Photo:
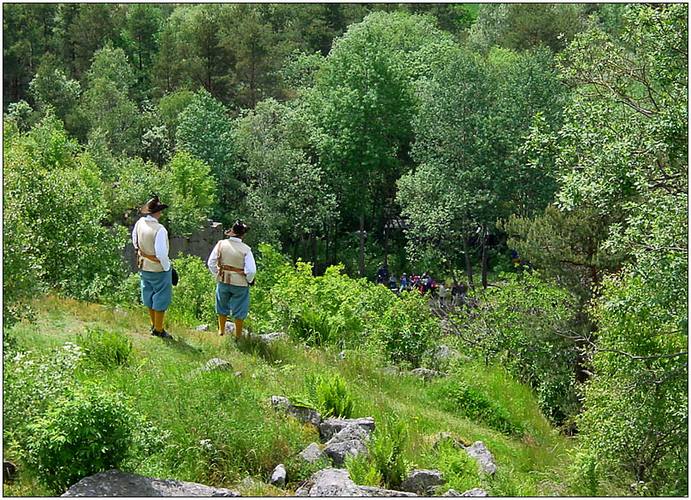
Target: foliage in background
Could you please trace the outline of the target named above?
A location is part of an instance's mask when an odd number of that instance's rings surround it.
[[[488,360],[497,358],[523,381],[529,384],[535,389],[542,410],[551,421],[558,424],[575,415],[579,409],[575,388],[575,374],[579,351],[575,342],[577,337],[573,331],[574,297],[568,292],[547,281],[542,280],[537,273],[526,271],[522,275],[510,274],[501,275],[502,283],[485,291],[480,298],[478,309],[460,310],[454,321],[461,324],[460,339],[469,348]]]
[[[101,223],[106,220],[107,208],[99,170],[89,155],[81,151],[80,146],[68,137],[61,123],[49,114],[38,126],[25,134],[17,134],[7,130],[4,154],[4,177],[3,182],[5,210],[4,215],[9,231],[15,232],[20,239],[15,244],[22,244],[21,255],[13,255],[11,259],[22,263],[16,268],[8,267],[5,277],[6,288],[13,273],[20,273],[22,268],[28,269],[27,278],[18,278],[17,283],[26,285],[33,271],[39,283],[52,287],[70,296],[87,300],[97,300],[124,276],[124,267],[121,256],[126,231],[122,227],[106,228]]]
[[[688,6],[672,4],[656,8],[646,5],[629,5],[624,10],[622,31],[613,35],[597,27],[577,37],[559,60],[563,80],[572,87],[571,99],[565,110],[564,127],[544,139],[553,146],[561,178],[559,205],[565,211],[587,207],[606,217],[617,216],[619,222],[611,225],[604,247],[628,256],[620,272],[604,279],[602,292],[591,313],[597,325],[597,339],[589,344],[594,374],[585,391],[581,438],[585,455],[597,460],[596,479],[608,467],[624,473],[617,476],[622,483],[637,483],[636,492],[653,495],[687,494],[688,410],[687,376],[688,314],[688,219],[685,207],[688,202],[688,61],[687,56]]]

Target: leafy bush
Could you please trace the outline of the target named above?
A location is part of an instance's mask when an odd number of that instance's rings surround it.
[[[323,417],[333,417],[350,418],[353,411],[353,401],[344,379],[339,375],[326,376],[309,374],[306,378],[305,383],[307,387],[308,401],[321,413]]]
[[[477,388],[469,385],[465,381],[451,380],[442,382],[432,390],[432,395],[439,403],[443,409],[459,413],[473,420],[478,420],[497,430],[507,434],[522,435],[524,430],[522,424],[513,422],[509,413],[504,407],[493,401],[483,392]]]
[[[298,261],[295,268],[281,263],[274,268],[280,277],[269,277],[275,284],[268,293],[262,292],[261,307],[271,318],[269,324],[276,328],[287,329],[288,333],[299,340],[318,345],[333,345],[341,349],[366,347],[383,350],[394,362],[411,364],[418,366],[425,352],[440,334],[439,325],[432,316],[424,298],[416,294],[407,294],[400,299],[385,288],[371,283],[364,279],[352,279],[343,273],[344,265],[330,266],[321,277],[313,277],[311,264]]]
[[[24,446],[27,434],[27,425],[45,412],[49,403],[59,398],[75,384],[75,371],[84,354],[78,344],[66,343],[61,347],[46,354],[19,352],[4,352],[3,391],[3,434],[7,442],[16,441],[20,446]]]
[[[187,255],[172,260],[172,264],[179,274],[180,278],[178,285],[173,290],[173,300],[168,311],[169,320],[190,324],[204,322],[212,325],[216,324],[215,299],[215,279],[204,262],[199,257]]]
[[[425,353],[432,345],[433,341],[439,337],[440,332],[438,323],[431,315],[426,300],[414,293],[403,293],[399,301],[394,301],[385,312],[377,329],[378,336],[382,343],[385,351],[392,361],[396,363],[407,363],[415,367],[419,367]]]
[[[17,260],[27,264],[29,273],[36,276],[39,281],[73,297],[85,300],[95,300],[111,290],[125,274],[121,254],[126,236],[125,228],[105,228],[100,221],[106,220],[107,206],[103,194],[104,188],[98,167],[89,155],[81,152],[79,144],[68,137],[62,124],[53,115],[49,115],[26,134],[15,134],[5,143],[3,181],[5,207],[11,207],[10,225],[14,234],[20,236],[21,248],[10,247],[12,264]],[[25,254],[21,259],[15,255],[18,251]]]
[[[28,462],[43,482],[55,492],[59,493],[82,478],[100,471],[118,467],[125,457],[132,442],[133,426],[135,419],[133,412],[120,395],[101,392],[96,387],[86,387],[59,399],[54,402],[44,416],[29,425]]]
[[[88,359],[94,363],[106,368],[129,365],[132,355],[133,348],[131,340],[122,333],[106,331],[99,329],[87,329],[86,333],[77,335],[77,342],[82,348],[86,354]]]

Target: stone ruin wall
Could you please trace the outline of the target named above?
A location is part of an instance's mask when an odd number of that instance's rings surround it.
[[[172,259],[178,257],[180,253],[187,255],[192,255],[197,256],[206,262],[212,249],[218,241],[224,238],[222,223],[218,222],[209,221],[207,226],[196,231],[188,237],[169,235],[169,239],[170,249],[169,254]],[[124,258],[129,267],[132,272],[137,272],[136,258],[136,254],[130,238],[124,249]],[[130,235],[134,227],[134,224],[128,230]]]

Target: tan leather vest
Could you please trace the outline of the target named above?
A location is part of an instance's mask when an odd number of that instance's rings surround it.
[[[241,242],[225,239],[220,242],[217,249],[217,281],[237,286],[249,286],[244,272],[244,261],[245,257],[250,250],[249,246]]]
[[[164,272],[163,267],[155,256],[155,240],[157,232],[163,227],[158,221],[150,221],[142,217],[137,222],[135,228],[137,236],[138,246],[138,266],[140,270],[154,272]],[[168,249],[168,242],[166,239],[166,245]]]

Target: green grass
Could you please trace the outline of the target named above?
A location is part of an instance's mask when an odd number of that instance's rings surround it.
[[[229,336],[221,337],[212,332],[200,332],[174,324],[166,325],[177,341],[165,342],[149,335],[148,315],[144,309],[123,310],[49,297],[35,302],[36,324],[19,323],[6,333],[16,338],[20,349],[46,353],[92,328],[125,335],[133,342],[128,365],[103,368],[103,364],[78,371],[75,383],[93,380],[122,393],[165,440],[164,444],[128,460],[123,467],[134,473],[232,488],[258,495],[281,495],[280,491],[265,485],[276,464],[287,463],[289,488],[295,489],[311,473],[294,458],[309,442],[318,441],[318,431],[270,408],[269,396],[304,393],[308,377],[327,374],[342,376],[354,401],[353,416],[373,416],[377,423],[394,416],[406,423],[409,434],[403,455],[410,466],[441,469],[449,475],[449,487],[485,487],[494,495],[546,495],[559,493],[562,472],[567,469],[569,441],[557,433],[541,414],[529,389],[515,381],[501,367],[472,363],[451,366],[452,376],[467,381],[501,405],[526,430],[522,436],[510,436],[455,412],[443,410],[431,393],[432,384],[411,375],[387,372],[383,360],[365,351],[348,351],[345,360],[339,359],[335,350],[311,348],[282,341],[263,347],[251,341],[236,345]],[[492,452],[500,469],[495,478],[480,477],[460,450],[433,448],[437,433],[451,432],[468,443],[481,439]],[[4,490],[6,495],[46,495],[40,484],[24,469],[17,482]],[[234,368],[226,372],[192,373],[213,356],[228,360]],[[5,456],[21,461],[21,443],[5,443]],[[241,483],[248,475],[259,482]]]

